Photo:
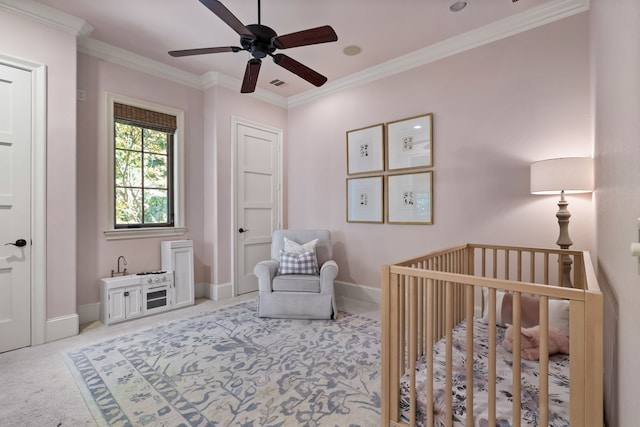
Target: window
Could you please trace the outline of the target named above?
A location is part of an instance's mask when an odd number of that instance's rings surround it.
[[[183,215],[182,176],[182,151],[180,138],[183,119],[183,113],[179,110],[109,94],[108,100],[110,130],[108,134],[109,148],[109,214],[106,234],[108,238],[144,237],[183,234],[184,230],[181,219]]]
[[[172,154],[173,136],[176,130],[176,117],[118,103],[114,103],[114,162],[115,228],[124,228],[158,226],[173,226],[173,211],[172,206],[173,188],[171,184],[172,168]]]

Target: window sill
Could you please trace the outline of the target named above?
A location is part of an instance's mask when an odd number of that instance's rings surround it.
[[[180,236],[184,235],[187,230],[186,227],[175,227],[171,228],[155,228],[133,229],[116,229],[105,231],[104,234],[107,240],[134,239],[144,238],[161,237]]]

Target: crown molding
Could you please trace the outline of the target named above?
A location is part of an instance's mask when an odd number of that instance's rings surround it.
[[[202,89],[202,83],[200,77],[193,74],[134,53],[129,51],[92,38],[86,38],[79,41],[78,46],[78,51],[89,55],[152,75],[158,77],[174,81],[183,85],[198,89]]]
[[[199,76],[131,52],[92,38],[86,38],[79,41],[77,51],[142,72],[200,90],[206,90],[216,86],[221,86],[234,91],[240,91],[242,81],[218,72],[208,72]],[[282,108],[287,108],[287,102],[286,98],[258,88],[254,93],[247,95],[275,105]]]
[[[370,68],[327,83],[320,88],[307,91],[288,98],[288,107],[290,108],[303,104],[332,93],[359,86],[448,57],[528,30],[584,12],[589,9],[590,0],[558,0],[553,2],[547,3],[520,13],[437,43]]]
[[[359,86],[415,68],[534,28],[569,17],[589,10],[590,0],[555,0],[501,20],[399,57],[362,71],[327,83],[319,88],[309,90],[287,98],[259,88],[252,94],[247,95],[283,108],[291,108],[314,100],[332,93]],[[84,20],[32,0],[0,0],[0,8],[72,34],[79,38],[78,51],[152,75],[200,90],[206,90],[217,85],[236,91],[240,90],[242,81],[217,72],[208,72],[199,76],[91,38],[93,27]]]
[[[0,0],[0,8],[54,28],[71,34],[79,38],[87,37],[93,32],[94,28],[85,20],[63,12],[32,0]]]

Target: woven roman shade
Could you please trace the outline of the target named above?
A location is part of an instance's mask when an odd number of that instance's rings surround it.
[[[177,121],[175,116],[119,103],[114,103],[114,117],[117,121],[126,122],[155,130],[172,134],[177,130]]]

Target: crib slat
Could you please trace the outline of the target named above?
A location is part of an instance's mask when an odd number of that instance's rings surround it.
[[[489,356],[488,379],[489,421],[489,425],[492,426],[496,425],[496,288],[489,288]]]
[[[540,296],[539,303],[540,344],[539,367],[540,370],[539,375],[539,415],[540,425],[548,425],[548,363],[549,359],[548,346],[548,329],[549,325],[548,318],[548,296]]]
[[[516,265],[517,269],[516,274],[516,281],[522,281],[522,252],[523,251],[520,250],[516,251]]]
[[[447,426],[452,426],[453,412],[453,396],[451,392],[453,388],[453,373],[452,369],[453,349],[452,345],[453,337],[452,332],[453,326],[453,283],[449,282],[446,282],[446,351],[446,386],[445,390],[447,390],[446,397],[446,416]]]
[[[504,254],[504,279],[509,281],[510,277],[510,251],[505,249]]]
[[[514,351],[512,353],[513,360],[512,369],[512,397],[513,395],[512,408],[513,418],[512,423],[514,427],[520,427],[521,419],[521,352],[516,350],[521,348],[521,335],[519,332],[521,329],[521,292],[513,292],[513,299],[512,315],[513,323],[513,347]]]
[[[426,387],[427,397],[427,425],[433,427],[434,423],[434,418],[433,404],[428,404],[434,401],[433,385],[433,363],[434,359],[433,355],[433,351],[427,351],[427,383]],[[427,279],[427,305],[428,309],[426,314],[427,322],[427,340],[430,344],[428,345],[432,346],[434,342],[434,288],[435,284],[433,279]]]
[[[587,425],[587,421],[593,422],[584,418],[587,410],[585,403],[585,395],[591,392],[586,389],[585,368],[586,358],[584,342],[580,337],[585,337],[586,333],[585,328],[585,304],[581,302],[570,301],[570,314],[572,321],[570,327],[570,366],[569,370],[570,382],[570,400],[571,404],[570,421],[570,425]]]
[[[391,367],[396,366],[389,360],[390,354],[390,342],[391,336],[389,329],[392,322],[391,309],[389,302],[391,298],[390,275],[391,277],[389,265],[385,265],[382,269],[381,321],[382,342],[381,351],[382,364],[381,387],[381,419],[386,425],[389,418],[390,420],[392,416],[389,411],[390,406],[399,406],[390,404],[395,401],[392,396],[388,396],[390,388],[389,383],[390,377],[389,372]]]
[[[545,253],[544,256],[544,276],[543,283],[547,285],[549,284],[549,253]]]
[[[493,278],[497,278],[497,272],[498,266],[497,268],[498,249],[496,248],[494,248],[492,252],[493,252]]]
[[[473,299],[474,289],[472,285],[467,285],[466,290],[466,346],[466,425],[471,426],[474,424],[474,413],[473,409],[474,405],[474,376],[473,363],[474,347],[473,343],[474,337],[474,306]]]
[[[530,254],[530,265],[531,263],[530,270],[530,276],[529,281],[533,283],[537,282],[536,281],[536,277],[535,264],[536,264],[535,257],[535,252],[532,251]]]
[[[408,340],[409,360],[410,382],[410,427],[415,427],[416,423],[416,408],[417,404],[416,393],[416,372],[417,350],[417,321],[418,299],[417,279],[413,276],[409,278],[409,300],[408,327],[409,335]]]
[[[404,334],[400,327],[401,323],[399,309],[400,302],[399,291],[399,278],[398,274],[390,274],[390,281],[389,285],[390,289],[389,302],[389,315],[390,323],[389,328],[391,332],[389,336],[390,340],[389,345],[389,361],[390,367],[386,372],[389,376],[389,384],[388,388],[391,402],[400,402],[400,375],[402,375],[398,367],[404,366],[400,359],[404,359],[404,352],[400,344],[400,337]],[[393,404],[390,408],[390,418],[394,420],[399,420],[399,405]]]
[[[398,293],[398,313],[400,325],[399,326],[399,346],[398,351],[401,356],[399,363],[400,363],[398,375],[402,375],[406,370],[406,358],[404,357],[405,353],[407,333],[406,320],[406,288],[405,284],[407,277],[403,275],[399,276]]]

